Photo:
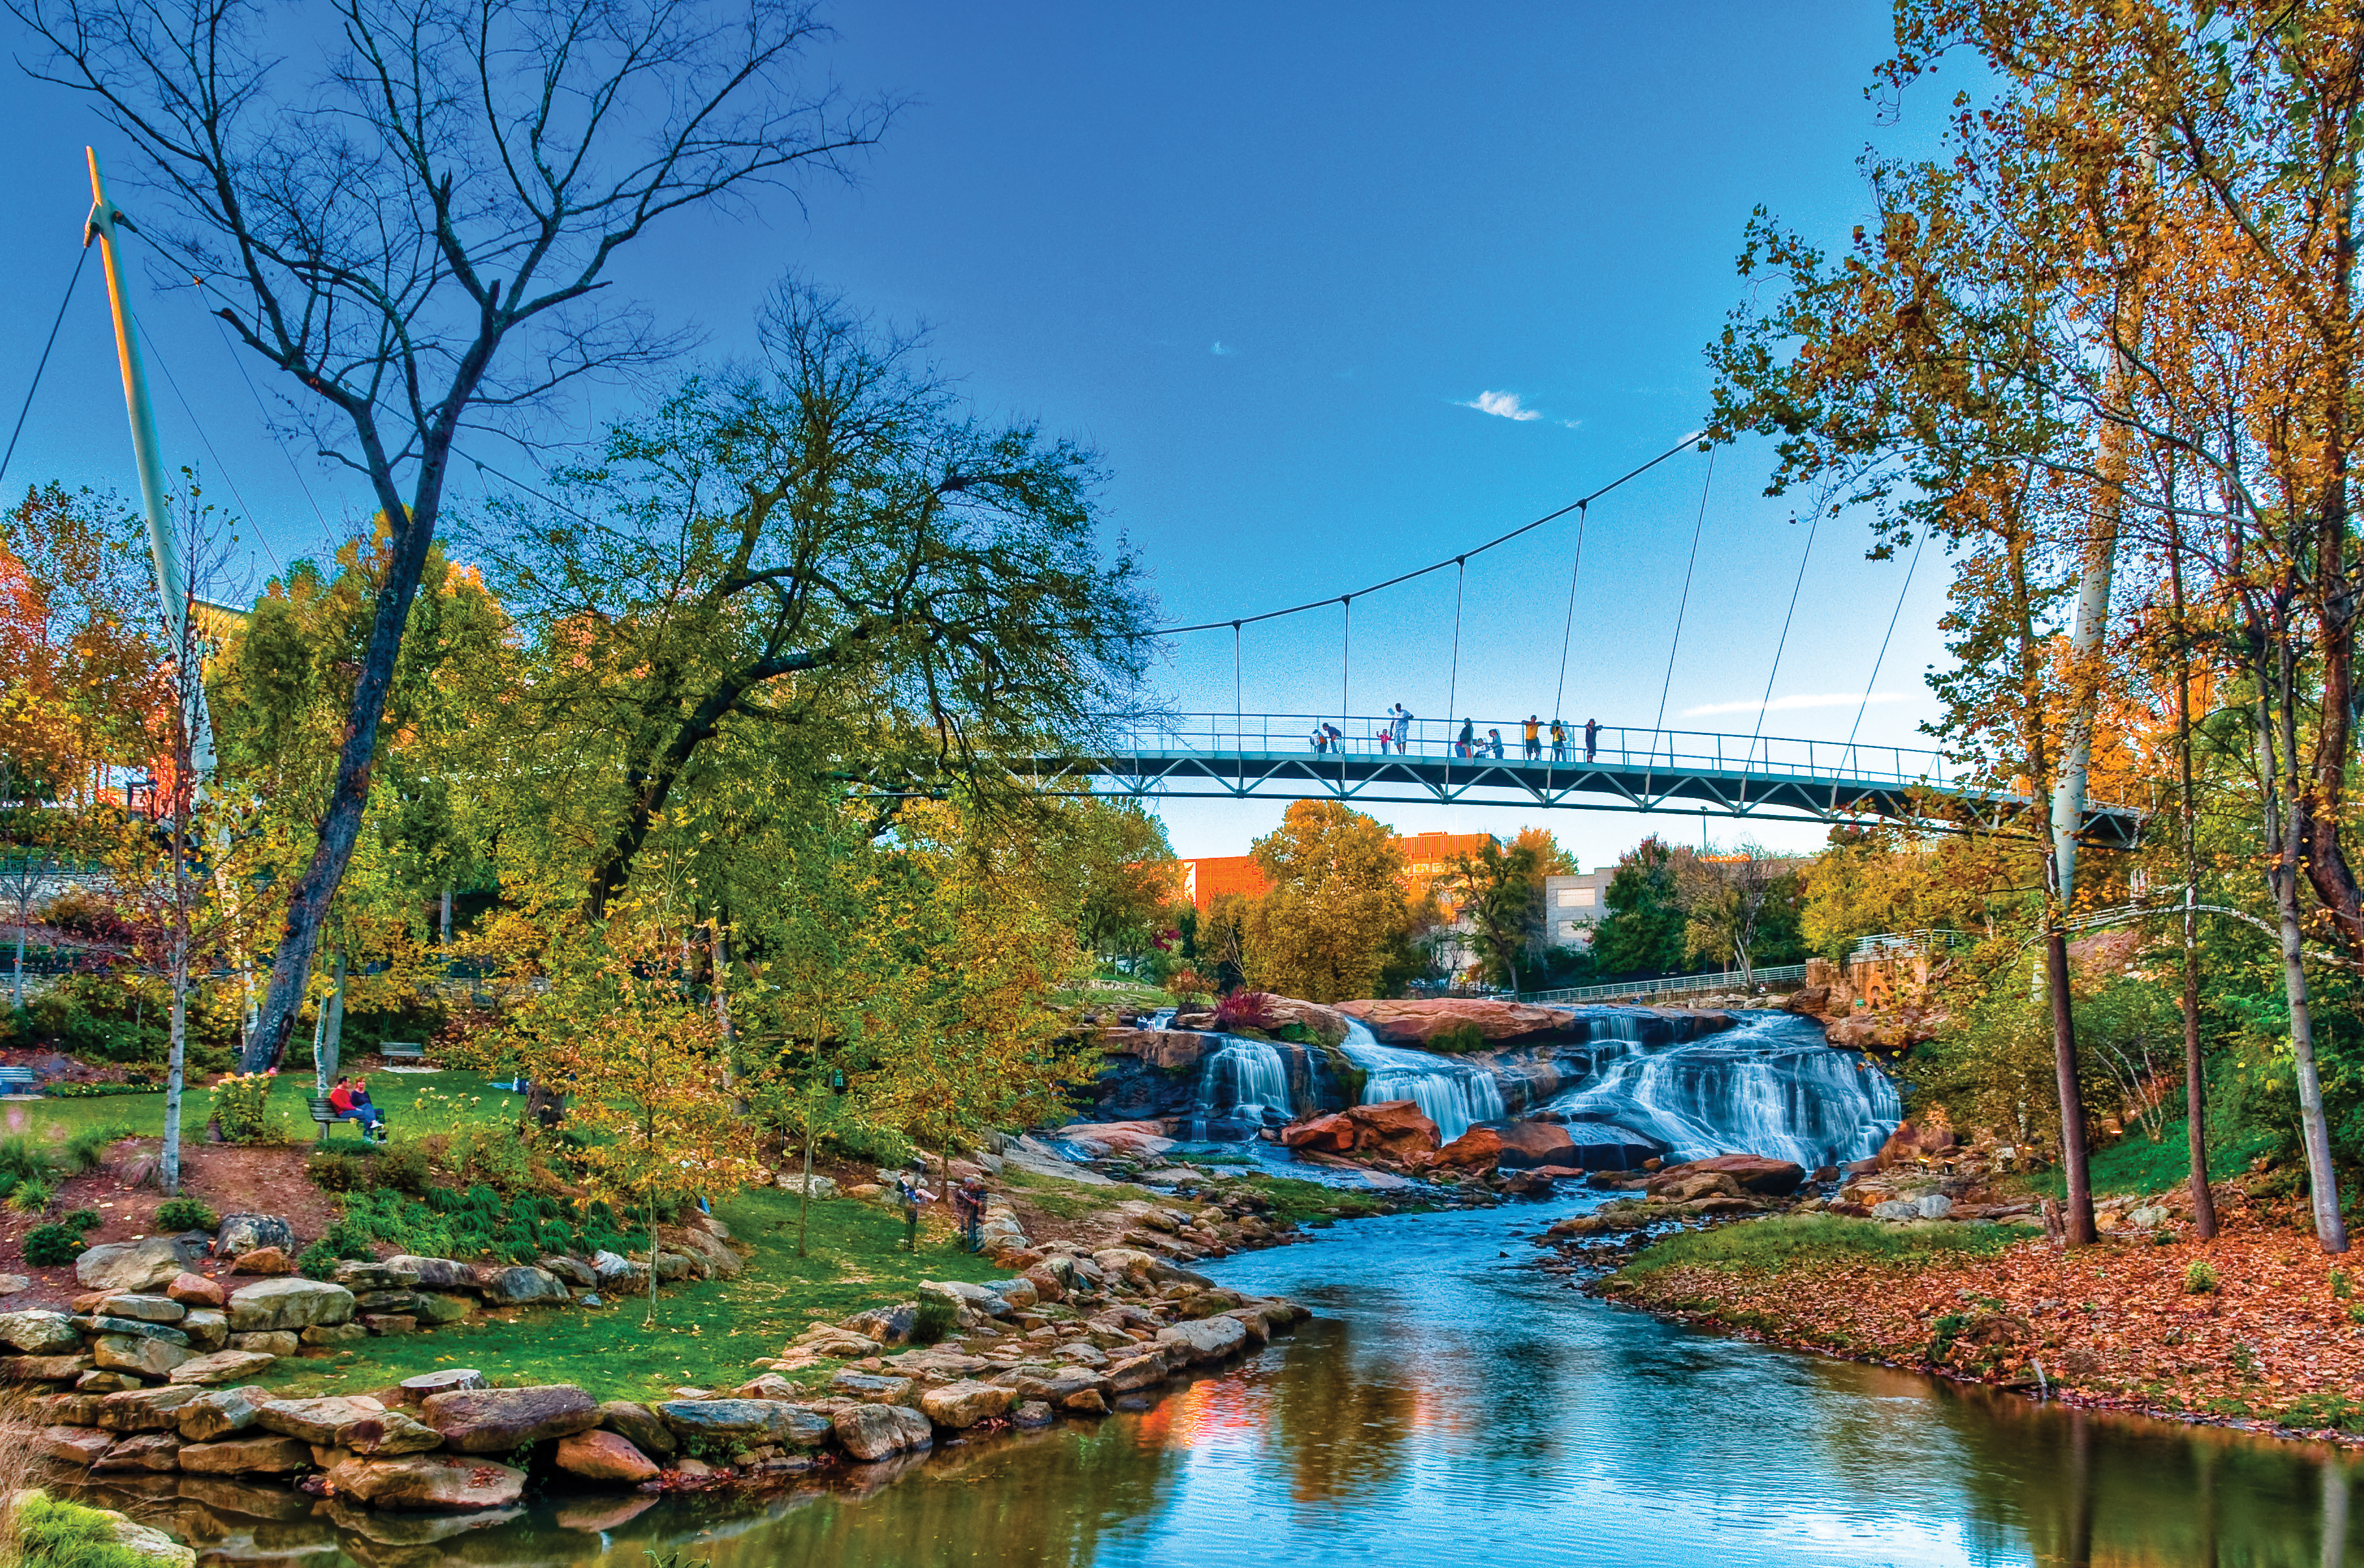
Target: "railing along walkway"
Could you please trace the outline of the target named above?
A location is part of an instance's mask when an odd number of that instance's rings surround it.
[[[1515,999],[1523,1003],[1548,1005],[1579,1004],[1639,996],[1691,994],[1752,989],[1756,986],[1779,984],[1806,978],[1805,964],[1759,967],[1752,971],[1664,977],[1646,981],[1520,993]]]

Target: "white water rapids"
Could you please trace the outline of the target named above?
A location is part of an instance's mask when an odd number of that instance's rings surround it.
[[[1359,1103],[1371,1104],[1410,1099],[1437,1126],[1442,1141],[1450,1142],[1475,1122],[1502,1119],[1508,1111],[1494,1078],[1479,1067],[1450,1056],[1381,1044],[1363,1022],[1348,1018],[1346,1036],[1340,1049],[1348,1059],[1367,1074]]]

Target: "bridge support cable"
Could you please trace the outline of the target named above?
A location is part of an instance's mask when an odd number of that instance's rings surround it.
[[[0,480],[3,480],[18,441],[63,319],[90,252],[86,245],[78,252],[77,261],[46,339],[6,447],[0,454]]]
[[[1779,670],[1786,647],[1787,635],[1791,627],[1818,529],[1822,510],[1818,506],[1814,512],[1790,599],[1789,603],[1767,684],[1752,729],[1749,750],[1743,766],[1753,766],[1757,741],[1761,739],[1763,720],[1771,702]],[[1743,793],[1745,801],[1745,784],[1744,781]]]
[[[1877,679],[1912,581],[1923,549],[1925,545],[1929,530],[1924,528],[1915,544],[1905,578],[1885,634],[1876,656],[1865,694],[1849,733],[1847,744],[1852,749],[1877,683]]]
[[[1679,647],[1680,638],[1686,617],[1689,594],[1695,572],[1697,554],[1702,535],[1716,451],[1712,448],[1709,452],[1705,480],[1678,612],[1655,729],[1663,732],[1665,713],[1671,687],[1671,678]],[[1673,767],[1675,761],[1670,741],[1669,765]],[[1651,752],[1650,766],[1655,767],[1655,745]]]
[[[1445,718],[1447,739],[1445,770],[1445,783],[1449,791],[1453,749],[1456,745],[1454,713],[1457,704],[1457,673],[1458,648],[1461,632],[1464,589],[1466,585],[1466,556],[1455,562],[1457,569],[1453,636],[1450,666],[1447,709]]]
[[[1569,593],[1564,627],[1563,648],[1555,695],[1553,721],[1556,733],[1565,734],[1564,694],[1566,677],[1572,639],[1573,617],[1580,572],[1581,557],[1589,515],[1589,501],[1578,504],[1578,527],[1573,555]],[[1556,741],[1553,760],[1555,772],[1558,760],[1558,746]],[[1547,772],[1547,788],[1551,777]]]

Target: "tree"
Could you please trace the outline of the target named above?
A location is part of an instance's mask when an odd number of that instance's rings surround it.
[[[1755,963],[1767,939],[1779,940],[1782,925],[1794,939],[1799,882],[1788,861],[1754,842],[1745,840],[1714,855],[1689,857],[1676,865],[1677,897],[1684,917],[1685,956],[1702,956],[1739,967],[1745,990],[1753,987]]]
[[[1388,827],[1335,801],[1292,802],[1277,831],[1254,840],[1252,851],[1271,888],[1250,910],[1245,934],[1247,980],[1255,987],[1325,1003],[1375,995],[1391,951],[1409,921],[1403,861]]]
[[[1195,961],[1217,994],[1227,994],[1247,982],[1247,934],[1255,903],[1242,893],[1213,894],[1197,927]]]
[[[182,274],[206,279],[238,339],[285,377],[293,419],[318,449],[364,479],[389,524],[388,557],[338,749],[336,774],[310,861],[294,884],[247,1066],[276,1060],[302,1006],[318,932],[360,832],[387,688],[441,511],[459,434],[471,424],[521,417],[583,376],[643,365],[669,348],[611,288],[615,257],[663,217],[779,183],[804,165],[842,169],[842,154],[876,139],[886,111],[797,92],[792,74],[819,29],[803,6],[533,0],[500,7],[338,0],[328,70],[296,72],[282,58],[301,37],[255,0],[217,0],[174,11],[129,0],[8,0],[9,8],[50,50],[36,75],[87,94],[139,155],[157,204],[140,228]]]
[[[991,425],[958,410],[909,341],[885,337],[834,300],[792,284],[778,293],[761,327],[768,371],[690,378],[651,415],[610,429],[602,462],[556,475],[567,510],[504,504],[480,536],[497,595],[534,641],[535,680],[519,696],[520,718],[570,762],[562,812],[598,845],[586,870],[582,906],[595,919],[623,888],[679,788],[695,785],[705,748],[736,731],[793,754],[810,775],[858,782],[883,832],[905,798],[961,787],[972,810],[1041,817],[1009,760],[1053,753],[1133,706],[1150,616],[1129,555],[1101,560],[1089,493],[1097,476],[1089,454],[1023,425]]]
[[[1610,980],[1645,978],[1675,973],[1683,963],[1685,918],[1679,899],[1678,868],[1691,853],[1652,834],[1620,857],[1603,898],[1607,913],[1596,928],[1590,948],[1601,975]]]
[[[1453,906],[1470,924],[1473,947],[1489,979],[1500,975],[1513,994],[1520,989],[1520,966],[1540,944],[1544,914],[1542,871],[1543,853],[1532,837],[1540,830],[1529,829],[1507,851],[1490,837],[1477,851],[1455,855],[1448,871],[1437,879],[1440,891],[1448,894]]]

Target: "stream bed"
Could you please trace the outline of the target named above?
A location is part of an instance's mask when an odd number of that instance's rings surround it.
[[[1840,1564],[2321,1567],[2364,1561],[2364,1520],[2350,1520],[2355,1462],[2339,1450],[2050,1407],[1918,1376],[1804,1356],[1689,1330],[1590,1299],[1534,1268],[1525,1237],[1589,1199],[1342,1223],[1316,1240],[1210,1264],[1223,1284],[1305,1300],[1322,1315],[1228,1373],[1180,1386],[1154,1409],[1014,1438],[949,1446],[839,1488],[758,1498],[552,1498],[502,1521],[371,1515],[293,1496],[275,1521],[186,1498],[132,1507],[191,1538],[206,1562],[645,1565],[644,1551],[721,1568],[820,1564],[840,1568],[1343,1563],[1780,1568]]]

